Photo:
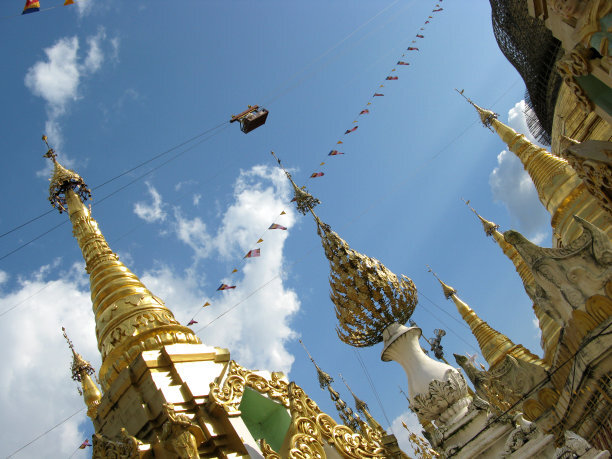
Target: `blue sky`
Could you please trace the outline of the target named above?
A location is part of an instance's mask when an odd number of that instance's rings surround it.
[[[476,342],[427,269],[427,263],[493,326],[537,353],[541,352],[530,303],[511,265],[460,199],[467,198],[482,215],[508,229],[515,228],[542,245],[550,244],[549,220],[521,167],[495,135],[480,125],[475,112],[453,89],[457,87],[520,131],[526,129],[520,108],[524,83],[498,49],[491,30],[490,7],[486,0],[440,2],[444,10],[424,25],[436,1],[221,2],[189,0],[174,5],[159,1],[79,1],[65,8],[60,0],[45,0],[42,7],[59,7],[21,17],[21,2],[5,2],[0,6],[3,71],[0,77],[4,115],[0,130],[4,151],[2,233],[49,210],[47,172],[40,135],[45,132],[65,163],[79,172],[93,189],[93,214],[114,251],[186,323],[206,300],[213,305],[198,315],[195,329],[206,344],[229,347],[233,357],[247,367],[287,371],[329,414],[336,415],[327,395],[319,390],[313,368],[296,339],[301,338],[322,368],[336,378],[335,388],[351,401],[339,377],[341,373],[382,424],[398,426],[400,418],[412,423],[400,386],[407,392],[405,376],[399,364],[380,362],[381,345],[360,350],[385,410],[380,407],[352,348],[337,340],[327,277],[329,269],[312,220],[292,210],[288,185],[269,152],[274,150],[299,184],[304,184],[323,202],[315,211],[352,246],[413,279],[421,296],[413,318],[430,338],[437,327],[448,331],[443,340],[446,356],[475,352]],[[0,260],[0,351],[6,370],[0,378],[1,452],[8,455],[83,406],[69,374],[70,355],[59,330],[65,325],[80,353],[99,367],[90,299],[81,256],[67,223]],[[93,429],[83,411],[14,457],[67,457]],[[246,136],[232,123],[107,184],[109,179],[229,119],[249,104],[261,104],[271,111],[266,125]],[[53,212],[0,239],[0,258],[68,218]],[[373,99],[369,114],[356,118],[376,90],[386,95]],[[244,262],[241,256],[259,245],[262,257]],[[233,292],[214,292],[222,281],[238,285]],[[288,231],[264,231],[273,222],[289,227]],[[329,158],[326,153],[337,147],[346,154]],[[326,176],[308,181],[310,173],[321,170]],[[383,81],[394,67],[398,81]],[[360,129],[344,136],[356,119]],[[406,46],[419,46],[420,52],[405,52]],[[395,66],[397,60],[407,60],[411,66]]]

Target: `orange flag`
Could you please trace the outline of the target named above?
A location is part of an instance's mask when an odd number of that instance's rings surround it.
[[[263,239],[261,238],[256,242],[259,243],[263,242]]]
[[[211,303],[207,302],[202,306],[205,307],[211,305],[209,304]]]
[[[65,0],[64,5],[65,6],[74,4],[74,0]]]
[[[286,212],[283,210],[280,215],[286,215]]]
[[[237,269],[233,269],[232,273],[235,273],[239,271]]]

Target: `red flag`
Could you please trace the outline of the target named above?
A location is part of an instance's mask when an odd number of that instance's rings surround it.
[[[244,257],[244,258],[248,258],[259,257],[260,255],[260,250],[258,247],[257,249],[253,249],[248,252]]]
[[[375,93],[373,97],[382,96],[384,96],[384,94],[379,93]]]
[[[439,9],[434,9],[433,12],[438,12],[443,11],[443,8],[437,8]]]
[[[195,324],[199,323],[193,319],[191,319],[187,324],[187,326],[190,326],[194,324]]]
[[[345,153],[341,152],[340,152],[336,150],[331,150],[333,151],[329,151],[331,152],[327,154],[330,156],[341,155]]]
[[[429,19],[433,18],[433,16],[428,16]]]
[[[387,75],[386,80],[398,80],[398,77],[396,76],[388,76]]]
[[[412,51],[419,51],[419,48],[413,47],[408,47],[407,50]]]
[[[65,6],[74,4],[74,0],[65,0],[64,5]]]
[[[26,0],[26,1],[22,14],[27,14],[35,12],[38,12],[40,9],[40,4],[39,0]]]
[[[281,225],[274,223],[273,224],[272,223],[268,229],[274,229],[287,230],[287,228]]]
[[[348,129],[345,133],[345,135],[352,132],[356,131],[358,128],[358,126],[355,126],[349,130]]]
[[[89,443],[89,439],[86,439],[79,447],[79,449],[86,449],[86,447],[90,447],[93,446]]]
[[[317,173],[313,173],[310,177],[310,178],[314,178],[324,176],[324,173],[322,172],[315,172]]]
[[[369,112],[369,110],[367,109],[362,110],[359,114],[359,115],[368,114]]]
[[[396,65],[410,65],[409,63],[402,61],[398,61]]]
[[[297,198],[296,197],[292,198],[293,199],[289,202],[293,202],[297,201]]]
[[[420,34],[417,34],[416,37],[420,38],[424,38],[424,36]]]
[[[218,291],[231,289],[235,289],[237,287],[235,286],[230,286],[226,284],[221,284],[221,286],[216,290]]]

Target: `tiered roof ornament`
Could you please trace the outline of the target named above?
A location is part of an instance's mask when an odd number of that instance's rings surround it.
[[[397,276],[379,261],[355,251],[336,233],[314,213],[313,207],[321,202],[309,194],[304,187],[298,187],[293,180],[290,173],[284,170],[295,191],[294,200],[300,212],[304,214],[311,212],[317,225],[317,231],[330,264],[330,280],[331,292],[330,297],[335,306],[335,310],[338,323],[336,330],[339,337],[345,343],[355,347],[371,346],[382,341],[385,328],[394,323],[406,323],[411,316],[417,303],[417,290],[411,279],[403,275]],[[272,153],[281,166],[280,160]]]

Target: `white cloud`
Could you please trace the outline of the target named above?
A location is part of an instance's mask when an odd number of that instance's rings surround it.
[[[202,197],[201,194],[194,194],[192,198],[192,201],[194,206],[198,206],[201,198]]]
[[[527,122],[525,116],[526,103],[525,100],[520,100],[522,101],[517,102],[513,108],[509,110],[508,115],[508,125],[513,128],[516,132],[523,134],[530,141],[535,144],[540,145],[530,132],[528,128]]]
[[[143,202],[137,202],[134,206],[134,213],[139,217],[149,223],[165,220],[167,215],[164,209],[164,204],[161,196],[157,190],[148,182],[145,182],[152,199],[152,203],[148,204]]]
[[[504,150],[497,157],[498,166],[490,173],[489,182],[495,200],[504,204],[510,213],[512,226],[523,233],[536,244],[542,244],[550,235],[550,216],[539,200],[535,186],[519,159],[511,152]],[[519,132],[525,132],[527,137],[534,141],[533,137],[529,135],[523,111],[524,101],[520,101],[509,112],[509,125]]]
[[[79,56],[80,42],[77,36],[61,38],[50,47],[45,49],[46,59],[36,62],[27,70],[24,80],[26,87],[35,95],[43,98],[46,103],[47,119],[45,126],[50,143],[61,153],[62,145],[62,137],[59,118],[65,114],[70,104],[80,98],[79,88],[84,77],[99,71],[104,61],[103,43],[107,40],[104,28],[100,27],[96,34],[87,38],[87,51],[85,57]],[[50,166],[36,174],[47,176],[50,171]],[[70,163],[65,157],[61,159],[70,167]],[[78,1],[78,5],[84,2]]]
[[[78,0],[74,3],[77,7],[79,16],[82,17],[87,15],[92,12],[92,8],[94,4],[93,0]]]

